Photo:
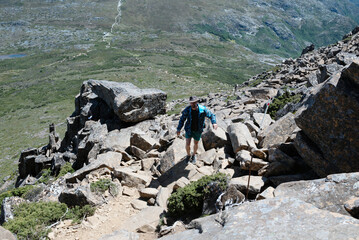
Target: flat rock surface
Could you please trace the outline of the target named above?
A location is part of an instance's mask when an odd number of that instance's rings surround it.
[[[330,175],[326,178],[306,181],[299,181],[284,183],[278,186],[273,195],[280,197],[288,196],[297,198],[312,204],[321,209],[325,209],[329,211],[349,215],[347,211],[344,208],[344,204],[354,196],[359,197],[359,173],[344,173],[342,174],[336,174]]]
[[[184,239],[189,240],[203,240],[214,239],[218,240],[239,239],[262,239],[275,240],[300,239],[335,240],[346,239],[356,239],[359,233],[359,220],[346,216],[319,209],[312,205],[295,198],[272,198],[274,199],[263,200],[255,202],[247,202],[239,206],[231,209],[222,213],[225,222],[223,226],[214,219],[219,218],[218,214],[194,220],[191,225],[195,228],[174,235],[160,238],[164,240],[180,240]]]

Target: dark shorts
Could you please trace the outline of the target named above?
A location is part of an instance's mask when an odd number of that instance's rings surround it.
[[[192,138],[197,141],[199,141],[201,137],[201,135],[202,133],[198,131],[191,131],[190,135],[188,132],[186,132],[185,137],[188,138]]]

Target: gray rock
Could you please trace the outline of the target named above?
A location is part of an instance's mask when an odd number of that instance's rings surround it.
[[[24,199],[19,197],[6,197],[5,199],[4,197],[1,207],[1,214],[0,223],[2,224],[14,218],[14,216],[13,211],[15,207],[20,205],[22,203],[28,202]]]
[[[206,151],[213,148],[219,148],[223,147],[228,144],[226,133],[221,127],[218,127],[215,131],[212,126],[211,124],[210,127],[206,128],[202,135],[202,139],[204,148]]]
[[[143,171],[150,171],[150,170],[156,161],[159,161],[159,158],[144,158],[146,159],[142,159],[141,162],[141,166]]]
[[[140,210],[144,209],[148,207],[147,204],[147,202],[142,200],[136,199],[135,199],[131,201],[131,205],[134,209],[139,210]]]
[[[258,200],[269,199],[274,198],[274,193],[275,189],[273,187],[269,187],[261,193],[257,195],[256,200]]]
[[[156,198],[157,195],[159,191],[155,188],[146,188],[139,190],[140,196],[143,198]]]
[[[113,233],[102,236],[99,240],[139,240],[140,238],[139,234],[125,230],[122,230],[124,229],[113,232]]]
[[[93,206],[101,204],[103,201],[99,198],[94,195],[90,190],[89,186],[79,186],[79,187],[71,189],[66,189],[62,192],[61,193],[58,198],[59,202],[64,203],[70,207],[79,206],[91,205]]]
[[[357,198],[359,195],[359,173],[345,173],[341,174],[336,174],[330,175],[325,178],[315,180],[291,182],[282,184],[277,187],[274,193],[275,196],[284,197],[284,196],[297,198],[312,204],[318,208],[327,210],[333,212],[349,215],[347,211],[344,208],[344,204],[349,200],[356,196]]]
[[[359,197],[355,197],[345,202],[344,207],[347,212],[352,216],[355,218],[359,219]]]
[[[125,223],[120,226],[120,229],[125,229],[128,231],[134,231],[139,228],[147,224],[153,224],[157,225],[160,219],[160,215],[164,212],[164,208],[156,206],[151,206],[142,210],[138,213],[137,214],[132,216],[128,219],[127,219]]]
[[[258,201],[253,203],[248,202],[222,213],[206,217],[193,220],[190,224],[192,229],[173,235],[160,238],[162,240],[180,240],[184,239],[191,240],[203,240],[214,239],[218,240],[239,239],[259,239],[268,240],[275,239],[279,240],[296,239],[306,239],[311,238],[321,240],[344,240],[357,237],[359,233],[358,225],[359,221],[351,217],[340,215],[336,215],[324,210],[320,210],[312,205],[295,198],[275,198]]]
[[[103,141],[101,145],[101,151],[117,151],[126,149],[130,145],[130,141],[131,131],[130,131],[126,129],[121,129],[121,131],[120,131],[116,129],[108,133],[106,137]]]
[[[190,182],[187,178],[183,177],[181,177],[181,178],[177,180],[173,186],[173,190],[175,190],[179,188],[182,188],[189,184],[190,184]]]
[[[278,91],[277,89],[269,88],[253,88],[248,90],[252,95],[255,99],[265,99],[272,98],[276,96]]]
[[[297,125],[301,128],[308,139],[302,137],[296,145],[298,151],[304,160],[318,175],[323,177],[332,173],[348,172],[359,171],[359,163],[357,160],[359,157],[359,141],[358,137],[359,127],[359,94],[357,90],[359,86],[359,60],[348,66],[342,73],[334,76],[318,89],[318,93],[308,98],[305,109],[300,111],[296,121]],[[311,149],[311,151],[316,153],[314,162],[310,155],[300,153],[304,149]]]
[[[251,148],[251,153],[255,156],[261,159],[265,160],[267,157],[267,155],[264,150],[253,148],[252,150]]]
[[[11,232],[4,228],[0,226],[0,239],[5,240],[16,240],[16,238]]]
[[[256,146],[250,133],[246,125],[242,123],[234,123],[229,126],[227,130],[230,138],[234,153],[236,153],[239,151],[243,149],[248,149],[255,148]]]
[[[292,158],[278,149],[272,148],[273,149],[269,149],[269,153],[268,160],[270,163],[266,166],[261,169],[258,173],[258,175],[267,177],[271,176],[275,176],[282,175],[290,174],[296,171],[297,169],[296,161]]]
[[[258,139],[260,140],[259,147],[264,148],[268,148],[280,145],[281,143],[285,143],[286,141],[291,135],[296,128],[297,127],[294,120],[294,116],[292,113],[288,113],[288,114],[276,121],[276,122],[260,132],[258,135]]]
[[[267,180],[267,178],[259,176],[251,176],[250,178],[249,189],[249,193],[253,194],[257,194],[261,192],[261,189],[265,184]],[[246,193],[248,182],[248,180],[249,176],[244,176],[240,177],[233,178],[230,180],[230,184],[233,184],[237,189],[243,193]]]
[[[163,208],[167,208],[167,201],[170,196],[172,191],[168,188],[165,187],[161,187],[159,190],[159,191],[156,198],[156,205],[157,205]]]
[[[131,153],[136,157],[139,159],[145,159],[147,157],[146,152],[141,149],[137,147],[132,145],[131,147],[130,145],[130,149],[129,147]]]
[[[175,138],[172,144],[167,150],[160,160],[160,172],[163,173],[174,167],[183,160],[187,155],[185,147],[185,140],[180,138]],[[197,153],[200,154],[204,152],[204,148],[202,142],[203,141],[199,141],[199,147]],[[193,144],[192,142],[191,149],[193,149]]]
[[[78,179],[80,181],[85,178],[86,175],[91,172],[101,168],[107,168],[111,170],[112,171],[116,168],[120,167],[120,163],[122,158],[122,154],[115,152],[108,152],[106,153],[100,154],[97,156],[97,160],[93,161],[88,165],[85,166],[66,177],[65,178],[66,182],[71,183],[76,183]]]
[[[137,130],[131,133],[131,137],[130,141],[131,145],[135,146],[146,152],[147,152],[152,149],[157,148],[161,147],[160,146],[159,142],[149,136],[145,133]]]
[[[148,186],[153,178],[146,172],[138,171],[137,173],[135,172],[130,168],[126,168],[122,167],[124,168],[119,168],[114,170],[114,176],[118,178],[123,186],[133,187]]]
[[[261,128],[259,129],[264,129],[270,125],[271,124],[275,122],[270,116],[269,114],[259,113],[253,113],[253,117],[255,122]],[[260,125],[262,122],[262,126]]]
[[[198,154],[198,159],[199,161],[203,161],[204,163],[208,165],[212,165],[214,161],[216,158],[216,150],[212,148],[212,149],[209,150],[199,155]]]
[[[127,122],[139,122],[147,119],[152,118],[158,114],[162,114],[165,113],[165,103],[167,96],[165,92],[155,89],[140,89],[131,83],[125,82],[116,82],[93,80],[89,80],[84,82],[82,87],[85,91],[80,94],[83,94],[90,91],[96,94],[100,99],[104,100],[107,104],[122,121]]]

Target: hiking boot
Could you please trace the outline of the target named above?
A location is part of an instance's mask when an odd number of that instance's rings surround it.
[[[184,160],[187,164],[190,160],[192,158],[190,157],[192,156],[187,155]]]
[[[196,155],[192,155],[191,159],[191,163],[195,165],[196,163],[196,159],[197,159]]]

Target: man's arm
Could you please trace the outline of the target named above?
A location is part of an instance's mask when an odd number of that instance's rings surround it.
[[[205,108],[206,116],[207,117],[210,119],[214,129],[216,130],[218,127],[216,120],[216,115],[212,113],[209,109]]]
[[[183,110],[177,127],[177,135],[179,135],[182,128],[186,119],[187,119],[188,115],[188,113],[187,108]]]

